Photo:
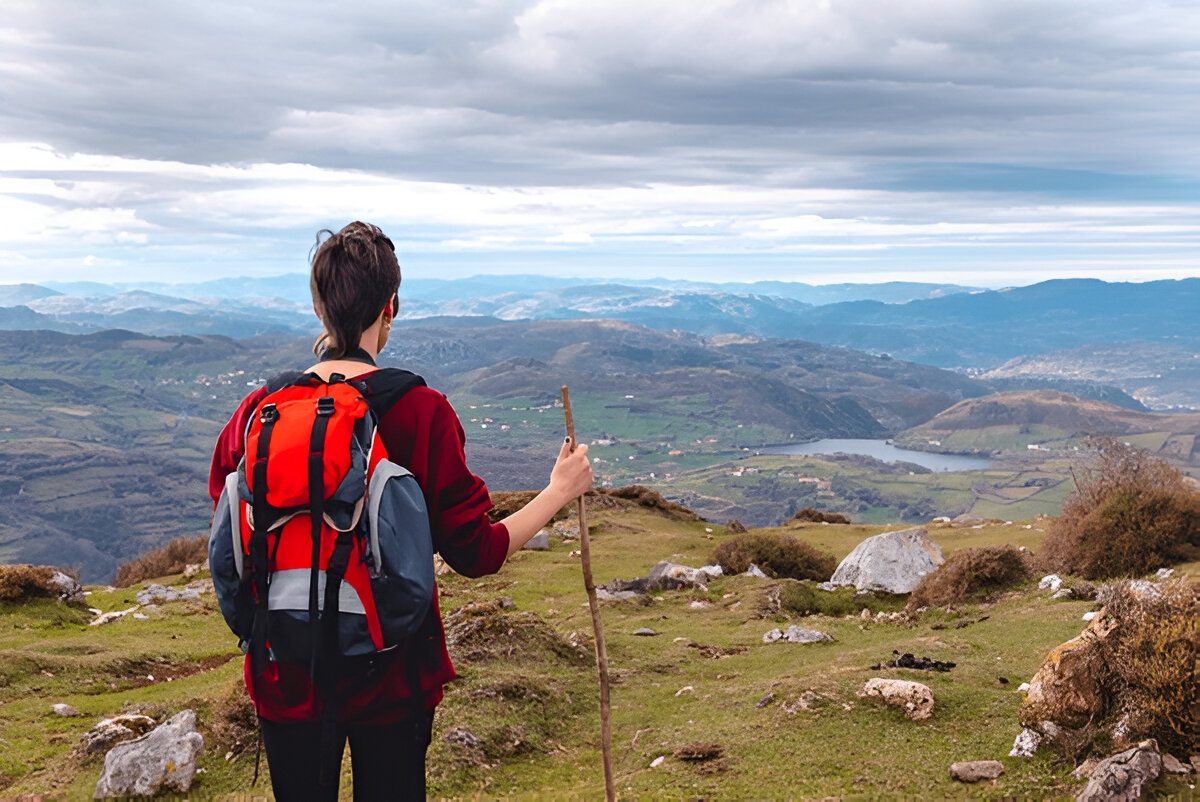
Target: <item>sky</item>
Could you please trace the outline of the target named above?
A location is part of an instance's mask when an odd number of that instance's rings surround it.
[[[1200,3],[1145,0],[487,0],[345,3],[112,0],[5,0],[0,22],[0,282],[188,280],[304,272],[315,232],[359,218],[382,226],[396,242],[405,275],[448,278],[490,273],[533,273],[592,278],[673,278],[712,281],[933,281],[997,287],[1075,276],[1132,281],[1200,276]]]

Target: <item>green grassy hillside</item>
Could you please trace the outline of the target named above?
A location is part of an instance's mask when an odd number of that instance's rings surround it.
[[[985,609],[975,606],[906,625],[865,622],[857,616],[795,618],[760,612],[775,581],[731,576],[715,580],[706,591],[661,592],[646,600],[602,605],[611,666],[615,773],[622,797],[792,798],[895,795],[957,798],[968,794],[1024,797],[1075,794],[1081,785],[1047,754],[1024,761],[1006,757],[1017,731],[1018,684],[1031,676],[1049,649],[1079,633],[1087,602],[1055,601],[1030,586],[1006,595]],[[240,657],[209,594],[197,601],[167,604],[101,627],[86,627],[87,615],[48,603],[0,606],[0,743],[0,794],[58,793],[87,797],[100,773],[100,759],[72,753],[79,738],[102,716],[134,707],[162,717],[188,706],[197,709],[207,745],[194,791],[206,797],[249,792],[254,750],[240,679]],[[553,538],[549,552],[521,552],[497,575],[472,581],[452,574],[438,580],[459,675],[438,712],[429,762],[431,793],[456,797],[598,797],[602,791],[595,670],[590,653],[591,630],[575,542]],[[641,576],[662,558],[699,566],[728,535],[722,527],[671,519],[641,507],[613,507],[610,503],[589,509],[596,581]],[[958,663],[950,673],[890,671],[929,684],[937,698],[937,711],[928,722],[908,722],[898,711],[856,697],[856,691],[896,649]],[[947,553],[967,546],[1008,543],[1039,547],[1042,521],[968,529],[930,528]],[[791,526],[786,530],[841,558],[862,539],[887,527],[818,525]],[[1006,772],[993,786],[968,788],[948,780],[947,767],[954,761],[993,758],[1003,761]],[[763,632],[792,622],[832,634],[832,644],[763,644]],[[137,588],[113,591],[94,588],[88,604],[107,611],[132,607]],[[699,743],[720,745],[720,757],[695,763],[674,756],[677,749]],[[443,739],[454,727],[468,729],[480,743],[472,749]],[[55,702],[71,703],[85,715],[62,719],[49,711]],[[1155,787],[1163,793],[1187,791],[1179,781],[1163,780]],[[784,710],[810,691],[810,709]],[[634,636],[640,626],[654,629],[657,637]],[[342,798],[352,797],[347,773]],[[769,693],[775,702],[756,706]]]

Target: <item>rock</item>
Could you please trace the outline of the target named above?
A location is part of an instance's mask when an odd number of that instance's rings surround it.
[[[1019,721],[1027,727],[1042,721],[1050,721],[1060,726],[1071,728],[1084,727],[1089,721],[1101,719],[1105,711],[1105,694],[1102,687],[1102,680],[1106,672],[1105,655],[1105,642],[1117,624],[1106,615],[1098,615],[1081,635],[1051,650],[1032,680],[1018,713]]]
[[[550,546],[549,532],[545,530],[541,530],[522,546],[523,549],[532,550],[549,550]]]
[[[1022,683],[1018,686],[1017,691],[1023,693],[1028,691],[1031,686],[1027,683]]]
[[[710,575],[704,571],[666,561],[662,561],[651,567],[648,577],[651,589],[669,590],[685,588],[693,588],[706,589]]]
[[[147,605],[153,603],[163,603],[181,601],[195,600],[200,598],[201,592],[199,587],[186,586],[182,588],[168,588],[162,585],[152,583],[137,593],[136,598],[140,605]]]
[[[643,627],[634,631],[634,636],[657,636],[659,633],[652,629],[647,627]]]
[[[769,578],[755,563],[751,563],[748,569],[741,575],[765,579]]]
[[[775,696],[773,692],[769,692],[762,697],[760,699],[755,705],[756,709],[761,709],[773,703],[775,699]]]
[[[941,548],[929,538],[925,529],[919,527],[884,533],[864,540],[840,563],[829,582],[836,586],[854,585],[858,590],[879,590],[894,594],[910,593],[924,576],[937,568],[944,560]]]
[[[665,756],[660,755],[650,762],[649,766],[652,768],[656,768],[661,765],[665,760]]]
[[[950,778],[963,782],[972,783],[982,780],[994,780],[1003,774],[1004,770],[1003,764],[995,760],[979,760],[973,761],[956,762],[949,767]]]
[[[702,609],[707,609],[710,605],[704,601],[698,600],[693,600],[688,604],[689,609],[697,610]]]
[[[831,592],[835,591],[839,586],[829,581],[818,583],[817,588],[824,591]]]
[[[76,717],[82,715],[81,711],[68,704],[62,703],[57,703],[52,705],[52,712],[59,716],[66,717]]]
[[[904,708],[906,718],[913,720],[922,720],[931,717],[935,704],[933,692],[929,687],[921,683],[896,679],[872,678],[866,682],[857,695],[861,697],[875,697],[883,699],[887,704]]]
[[[1014,741],[1013,746],[1009,753],[1009,757],[1030,758],[1034,755],[1044,738],[1041,733],[1033,729],[1027,727],[1020,732]]]
[[[951,519],[947,516],[937,516],[931,520],[931,523],[951,523]]]
[[[1160,580],[1164,580],[1170,578],[1174,573],[1174,569],[1168,568],[1162,568],[1155,572],[1155,577]]]
[[[723,576],[723,568],[719,565],[712,564],[701,566],[698,570],[705,573],[711,578],[715,578]]]
[[[460,727],[454,727],[443,736],[443,739],[446,743],[455,744],[469,748],[476,748],[479,744],[478,738],[467,729]]]
[[[625,600],[639,598],[642,594],[632,590],[623,590],[611,591],[607,588],[602,586],[596,588],[596,596],[598,600],[606,601]]]
[[[1163,770],[1171,774],[1184,775],[1192,773],[1192,767],[1183,763],[1168,752],[1161,755]]]
[[[775,628],[764,634],[762,638],[763,643],[772,643],[780,640],[783,638],[783,634],[782,630]]]
[[[55,571],[49,579],[48,584],[57,591],[59,601],[67,604],[82,605],[86,604],[86,597],[83,587],[72,577],[60,571]]]
[[[1193,754],[1190,758],[1190,763],[1194,772],[1200,773],[1200,754]]]
[[[814,709],[821,701],[819,696],[811,690],[807,690],[801,694],[799,698],[791,702],[786,702],[781,705],[781,709],[790,714],[794,714],[800,711]]]
[[[145,715],[123,714],[101,720],[87,733],[80,739],[80,749],[88,755],[106,749],[114,744],[136,738],[152,729],[156,723],[153,719]]]
[[[1038,587],[1039,590],[1050,590],[1054,592],[1058,591],[1061,587],[1063,582],[1062,578],[1056,574],[1045,575],[1039,582]]]
[[[694,693],[694,687],[690,685],[680,688],[674,695],[677,697],[682,696],[688,694]]]
[[[182,711],[152,731],[136,739],[113,747],[106,756],[104,770],[96,786],[94,797],[154,796],[164,792],[188,793],[204,746],[204,738],[196,729],[196,715],[191,709]]]
[[[1132,580],[1128,582],[1128,589],[1134,595],[1147,600],[1151,600],[1159,598],[1162,593],[1157,584],[1148,580]]]
[[[1074,594],[1072,590],[1064,587],[1059,589],[1052,594],[1051,598],[1056,600],[1059,599],[1068,599],[1073,598]]]
[[[191,578],[203,570],[204,565],[200,563],[186,564],[182,575],[186,578]]]
[[[1087,779],[1098,764],[1097,759],[1088,758],[1071,772],[1071,777],[1076,780],[1082,780]]]
[[[1152,740],[1140,742],[1132,748],[1101,760],[1092,771],[1087,785],[1075,800],[1092,802],[1096,800],[1140,800],[1143,788],[1158,777],[1162,769],[1163,762],[1157,751],[1157,744]]]
[[[1099,615],[1099,611],[1090,611],[1085,613],[1081,617],[1083,621],[1088,622],[1092,621]]]
[[[788,628],[782,635],[782,639],[792,643],[805,643],[830,642],[834,639],[829,635],[823,632],[816,630],[803,628],[793,625]]]
[[[100,614],[89,622],[89,626],[95,626],[104,625],[123,617],[133,613],[140,608],[136,605],[123,611],[117,611]]]

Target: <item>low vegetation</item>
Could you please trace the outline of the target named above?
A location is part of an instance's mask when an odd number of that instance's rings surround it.
[[[1197,588],[1185,579],[1167,581],[1150,591],[1140,590],[1124,583],[1104,587],[1098,600],[1120,624],[1109,642],[1110,655],[1107,663],[1113,673],[1112,682],[1116,703],[1112,718],[1123,721],[1128,730],[1125,741],[1155,738],[1162,748],[1175,754],[1186,755],[1193,751],[1200,728],[1196,669],[1200,608],[1197,604]]]
[[[792,520],[804,522],[847,524],[851,523],[850,519],[846,514],[820,511],[811,507],[804,507],[792,516]]]
[[[1062,513],[1047,536],[1040,556],[1047,570],[1076,574],[1087,579],[1140,576],[1173,564],[1200,559],[1200,495],[1187,485],[1179,471],[1141,449],[1107,437],[1092,440],[1093,457],[1076,476],[1077,489],[1065,501]]]
[[[964,604],[1009,588],[1031,576],[1032,570],[1029,557],[1013,545],[987,546],[962,549],[954,553],[933,572],[923,577],[910,596],[907,609],[911,611],[924,607],[941,607]]]
[[[188,565],[207,565],[207,555],[208,535],[200,535],[192,537],[181,537],[173,539],[163,546],[148,552],[129,562],[123,564],[118,567],[113,584],[120,589],[145,581],[183,572]]]
[[[748,570],[751,564],[757,565],[768,576],[775,578],[807,579],[821,581],[828,580],[837,566],[837,559],[790,535],[778,535],[766,533],[747,533],[736,536],[717,547],[710,560],[720,566],[725,573],[740,574]]]
[[[0,600],[15,602],[39,598],[55,598],[60,591],[50,582],[55,570],[49,567],[24,564],[16,565],[0,565]]]

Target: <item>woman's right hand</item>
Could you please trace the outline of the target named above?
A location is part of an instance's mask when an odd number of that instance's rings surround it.
[[[582,495],[592,486],[593,476],[591,464],[587,456],[588,445],[578,445],[572,452],[570,442],[564,442],[550,477],[550,488],[561,497],[569,501]]]

